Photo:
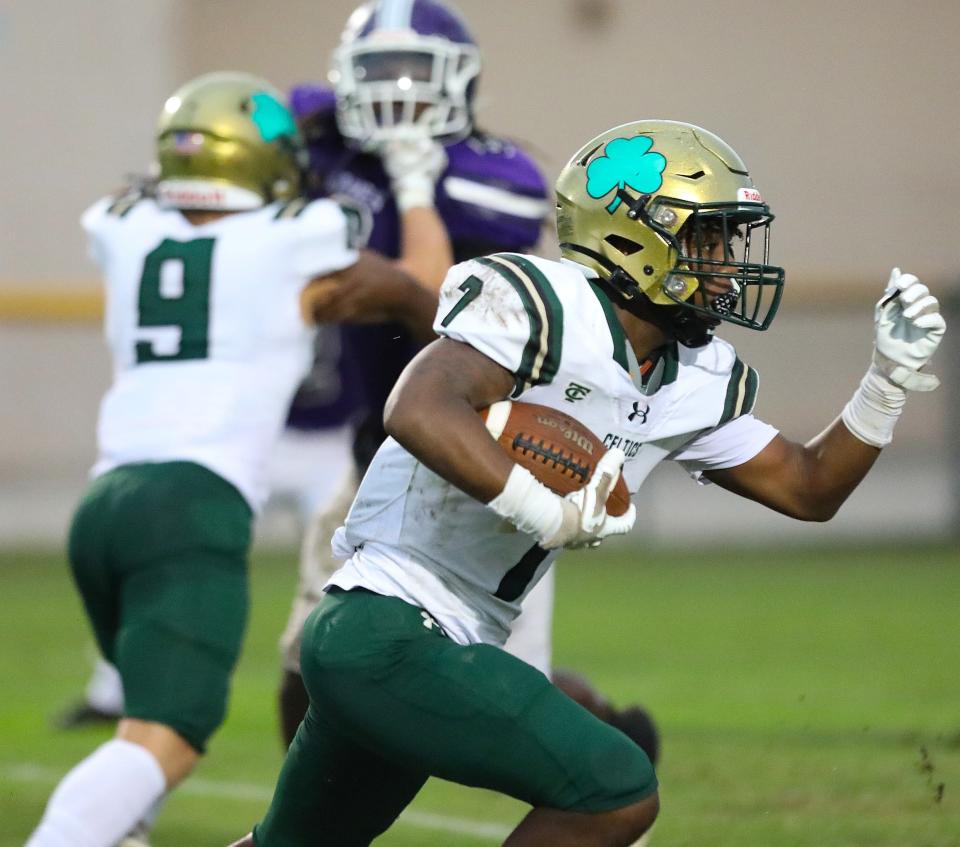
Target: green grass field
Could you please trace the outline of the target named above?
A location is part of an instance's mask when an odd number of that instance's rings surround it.
[[[660,770],[662,809],[653,847],[957,847],[960,843],[960,550],[941,547],[740,551],[647,555],[623,548],[565,558],[559,576],[555,647],[557,663],[586,673],[619,704],[640,699],[652,708],[662,724],[665,752]],[[108,736],[105,730],[54,731],[49,720],[79,692],[87,676],[89,643],[79,604],[60,556],[36,553],[0,554],[3,612],[0,618],[0,847],[20,847],[35,823],[54,784],[70,766]],[[254,610],[245,653],[236,676],[231,714],[197,773],[168,801],[155,832],[154,847],[218,847],[243,834],[265,809],[281,758],[274,714],[277,635],[285,618],[296,569],[291,556],[258,554],[253,565]],[[525,811],[522,804],[496,795],[432,780],[400,821],[376,843],[380,847],[496,844]]]

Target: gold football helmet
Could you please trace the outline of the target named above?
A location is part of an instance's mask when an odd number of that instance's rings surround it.
[[[694,346],[705,343],[721,320],[758,330],[766,330],[778,310],[784,279],[784,269],[769,264],[769,225],[774,218],[738,154],[715,134],[686,123],[646,119],[618,126],[589,141],[565,166],[556,183],[558,234],[562,256],[594,270],[619,305],[644,317],[666,318],[679,341]],[[751,259],[752,251],[763,253],[758,262]]]
[[[303,149],[296,124],[280,93],[264,80],[245,73],[233,72],[216,72],[201,76],[185,84],[167,100],[159,118],[156,138],[158,167],[157,195],[161,203],[177,208],[234,211],[257,208],[273,201],[293,198],[300,191]]]

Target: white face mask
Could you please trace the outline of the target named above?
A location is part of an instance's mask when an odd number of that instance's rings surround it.
[[[334,53],[330,79],[336,91],[338,108],[337,117],[341,134],[365,147],[375,147],[395,134],[399,127],[424,126],[432,137],[445,140],[454,140],[469,134],[472,124],[467,88],[480,71],[480,55],[475,45],[455,43],[439,36],[423,36],[409,30],[380,31],[369,37],[340,47]]]

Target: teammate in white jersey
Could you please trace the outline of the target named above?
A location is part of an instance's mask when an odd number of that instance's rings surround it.
[[[100,649],[121,673],[126,705],[115,736],[76,766],[55,789],[29,847],[102,847],[142,843],[134,832],[165,794],[189,774],[225,714],[230,679],[247,620],[247,560],[252,518],[267,497],[267,453],[281,430],[292,395],[310,363],[314,322],[344,319],[367,312],[373,297],[384,316],[402,322],[421,337],[429,333],[436,301],[428,289],[449,265],[450,248],[444,227],[433,210],[411,202],[405,221],[414,247],[394,263],[360,249],[354,215],[333,201],[299,199],[302,145],[291,113],[269,83],[243,73],[214,73],[193,80],[168,99],[157,127],[159,178],[153,187],[98,201],[82,216],[92,252],[106,281],[105,333],[113,359],[114,379],[101,405],[93,479],[75,514],[69,538],[69,561]],[[411,156],[400,143],[383,154]]]
[[[535,807],[507,839],[506,845],[629,845],[649,828],[658,810],[656,776],[641,749],[561,694],[541,673],[499,649],[523,598],[562,548],[592,546],[632,528],[636,509],[612,518],[603,505],[621,471],[633,494],[658,462],[669,458],[703,478],[800,520],[829,520],[889,442],[908,390],[932,390],[938,379],[923,370],[945,332],[937,301],[915,277],[895,270],[877,307],[873,364],[840,416],[807,444],[792,443],[752,415],[758,377],[714,331],[723,321],[766,330],[778,308],[784,270],[768,263],[770,212],[738,155],[718,137],[693,125],[639,120],[594,137],[569,162],[556,183],[561,262],[505,253],[456,265],[443,285],[435,329],[442,337],[411,362],[389,400],[384,420],[391,437],[378,451],[333,546],[347,561],[328,583],[326,597],[306,623],[301,662],[312,705],[288,753],[271,808],[244,843],[267,847],[313,844],[365,845],[387,828],[430,775],[505,792]],[[564,498],[546,488],[498,447],[494,411],[485,424],[476,411],[508,398],[543,404],[571,414],[603,438],[608,449],[586,488]]]

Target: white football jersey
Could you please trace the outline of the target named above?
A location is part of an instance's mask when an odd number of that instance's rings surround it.
[[[463,263],[451,269],[442,287],[435,329],[440,335],[471,345],[516,376],[513,398],[559,409],[591,429],[607,447],[617,446],[625,452],[624,478],[631,493],[636,493],[654,466],[665,458],[682,463],[690,473],[735,466],[755,457],[778,432],[750,415],[759,385],[756,372],[739,360],[733,347],[719,338],[696,350],[671,343],[642,372],[609,300],[582,265],[513,254],[500,254]],[[334,536],[334,552],[349,559],[329,582],[346,589],[359,586],[421,606],[458,643],[504,643],[524,596],[556,557],[489,509],[422,465],[393,439],[388,439],[374,457],[343,528]]]
[[[113,384],[102,401],[98,427],[98,455],[94,476],[128,463],[186,460],[204,465],[236,486],[256,511],[267,495],[266,464],[269,449],[281,430],[294,390],[310,366],[312,333],[300,314],[300,293],[311,278],[344,269],[357,261],[346,217],[333,201],[277,203],[194,226],[179,211],[160,207],[153,199],[133,197],[97,201],[82,217],[92,255],[103,271],[106,289],[105,333],[113,360]]]

